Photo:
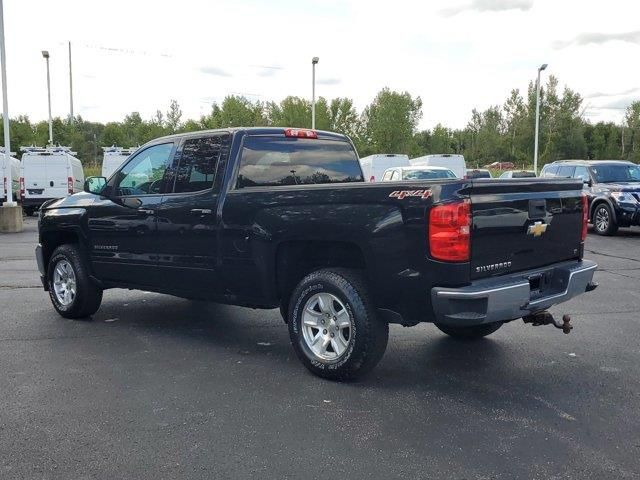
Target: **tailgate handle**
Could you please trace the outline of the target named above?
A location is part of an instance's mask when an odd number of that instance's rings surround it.
[[[529,219],[535,219],[544,218],[546,215],[546,199],[530,199],[529,202]]]

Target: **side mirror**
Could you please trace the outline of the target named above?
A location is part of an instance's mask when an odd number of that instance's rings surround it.
[[[589,187],[592,187],[592,183],[591,179],[583,179],[583,184]]]
[[[98,194],[102,193],[107,182],[107,178],[99,176],[97,177],[89,177],[85,180],[84,185],[84,191],[89,193]]]

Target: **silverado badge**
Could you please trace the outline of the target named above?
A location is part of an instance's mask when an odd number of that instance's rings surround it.
[[[529,235],[533,235],[534,237],[538,237],[542,235],[542,234],[546,232],[548,225],[539,221],[538,221],[533,224],[528,226],[527,233]]]

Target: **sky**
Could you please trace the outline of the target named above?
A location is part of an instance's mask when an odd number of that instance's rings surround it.
[[[92,121],[118,121],[133,110],[150,119],[158,109],[166,111],[171,99],[177,99],[183,111],[183,120],[209,113],[212,103],[234,93],[259,101],[280,100],[289,94],[311,98],[311,57],[318,56],[316,92],[319,97],[352,97],[359,112],[385,87],[422,97],[423,115],[419,128],[430,128],[439,123],[455,129],[466,126],[473,108],[484,109],[504,102],[513,87],[525,92],[542,62],[549,65],[542,79],[551,74],[586,98],[584,115],[592,121],[622,121],[625,106],[640,98],[640,2],[634,0],[455,0],[448,1],[368,0],[185,0],[177,1],[117,0],[4,0],[9,109],[10,117],[25,114],[35,121],[47,118],[46,66],[40,50],[49,50],[53,116],[69,115],[68,40],[72,45],[75,114]]]

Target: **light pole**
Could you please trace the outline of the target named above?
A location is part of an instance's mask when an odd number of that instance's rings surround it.
[[[49,51],[42,51],[42,57],[46,59],[47,77],[47,82],[48,104],[49,130],[49,144],[53,146],[52,118],[51,111],[51,96],[50,83],[49,60]]]
[[[312,60],[312,129],[315,129],[315,67],[319,60],[319,57],[313,57]]]
[[[71,45],[70,41],[68,42],[69,64],[69,76],[70,98],[70,124],[73,125],[74,121],[73,98],[73,89],[72,68]]]
[[[4,160],[3,177],[8,205],[13,205],[13,192],[12,175],[10,159],[10,122],[8,114],[7,80],[6,71],[6,59],[4,33],[4,24],[3,1],[0,0],[0,51],[1,71],[2,85],[3,107],[4,143]]]
[[[538,69],[537,73],[536,94],[536,111],[535,128],[534,151],[534,170],[537,176],[538,170],[537,166],[538,160],[538,154],[539,132],[539,119],[540,97],[540,91],[541,87],[540,82],[541,71],[545,70],[547,68],[547,64],[542,64]]]

